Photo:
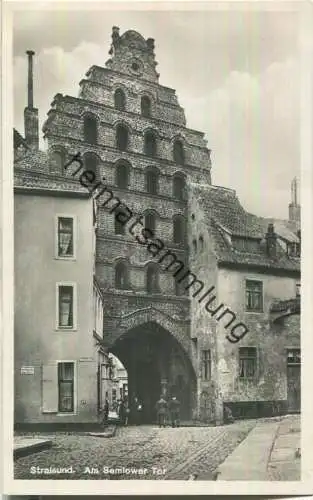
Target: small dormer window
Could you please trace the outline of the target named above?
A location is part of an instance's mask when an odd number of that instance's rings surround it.
[[[234,249],[239,251],[251,253],[258,253],[260,249],[260,240],[257,239],[247,238],[236,236],[232,236],[232,244]]]
[[[296,296],[299,297],[301,296],[301,283],[296,283]]]
[[[300,244],[295,242],[292,242],[287,244],[287,252],[288,256],[293,257],[300,257]]]

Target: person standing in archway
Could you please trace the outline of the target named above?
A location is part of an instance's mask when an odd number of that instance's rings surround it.
[[[157,421],[160,428],[166,426],[165,424],[165,420],[168,406],[166,401],[163,397],[162,394],[160,398],[157,402],[156,405],[157,417]]]
[[[108,425],[109,406],[109,402],[107,397],[106,396],[105,401],[103,408],[103,425],[106,426]]]
[[[177,396],[172,396],[172,397],[169,403],[169,408],[171,417],[171,421],[172,427],[179,427],[180,425],[180,403],[176,397]]]

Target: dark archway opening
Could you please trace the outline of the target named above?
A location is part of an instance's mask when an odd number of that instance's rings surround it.
[[[191,419],[192,410],[196,396],[196,377],[189,358],[177,340],[167,331],[155,322],[150,322],[130,330],[120,337],[111,348],[111,352],[121,360],[128,372],[128,393],[131,412],[134,416],[135,397],[142,405],[141,424],[156,423],[157,418],[155,405],[161,394],[168,400],[173,396],[177,397],[181,404],[181,420],[186,421]],[[130,414],[130,423],[132,419]]]

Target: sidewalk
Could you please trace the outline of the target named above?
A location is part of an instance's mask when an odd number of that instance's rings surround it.
[[[258,422],[256,426],[240,444],[218,468],[217,473],[217,480],[227,480],[283,481],[287,480],[292,481],[300,480],[301,475],[300,470],[300,415],[288,415],[284,417],[263,420]]]
[[[301,479],[301,449],[300,426],[300,416],[291,416],[284,420],[279,427],[275,442],[271,453],[268,465],[268,480],[277,481],[296,481]]]
[[[37,438],[30,436],[15,436],[14,439],[13,453],[14,459],[34,453],[47,449],[51,448],[53,442],[52,439],[46,438],[45,439],[41,438]]]

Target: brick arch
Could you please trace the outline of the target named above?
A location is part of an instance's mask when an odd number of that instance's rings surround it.
[[[94,118],[96,120],[97,124],[97,126],[99,126],[101,122],[100,114],[96,111],[92,110],[92,111],[86,108],[83,108],[80,113],[80,117],[82,120],[86,117]]]
[[[154,136],[158,139],[160,139],[161,138],[159,130],[156,127],[154,128],[150,126],[148,126],[143,129],[142,130],[141,132],[144,138],[147,132],[148,133],[154,134]]]
[[[189,145],[189,144],[185,136],[181,133],[180,133],[172,136],[170,140],[171,144],[173,145],[175,141],[179,141],[185,146]]]
[[[180,345],[187,356],[189,357],[189,321],[187,320],[176,319],[151,306],[150,307],[127,314],[119,318],[118,324],[115,329],[114,342],[122,336],[126,337],[128,332],[148,323],[154,322],[160,326],[171,335]]]
[[[119,118],[112,123],[112,127],[114,130],[115,133],[117,128],[120,125],[125,126],[123,127],[127,128],[129,133],[134,133],[134,129],[131,124],[126,121],[126,120]]]
[[[114,99],[114,97],[115,91],[119,89],[123,91],[125,95],[126,99],[129,98],[129,90],[125,84],[121,82],[114,82],[112,85],[112,94]]]

